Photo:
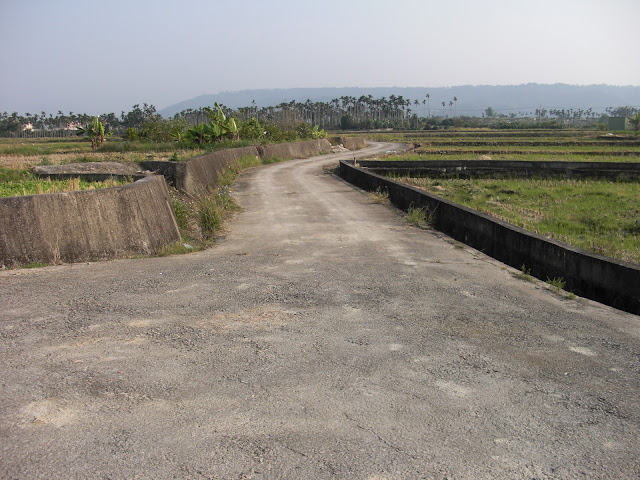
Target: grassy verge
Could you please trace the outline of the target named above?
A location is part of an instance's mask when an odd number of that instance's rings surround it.
[[[474,180],[417,178],[402,177],[398,180],[418,187],[437,195],[504,220],[527,230],[559,240],[595,253],[640,264],[640,184],[636,182],[616,182],[601,180],[520,179],[478,179]]]
[[[49,193],[68,192],[74,191],[107,188],[122,185],[130,182],[118,179],[111,179],[100,182],[89,182],[81,179],[75,178],[64,180],[53,180],[43,179],[36,177],[27,170],[14,170],[5,168],[0,166],[0,197],[8,197]]]
[[[226,168],[219,176],[219,187],[211,191],[202,192],[196,195],[187,195],[172,189],[170,193],[174,210],[183,241],[181,245],[168,246],[160,255],[187,253],[204,249],[212,245],[217,237],[224,231],[224,222],[240,209],[233,196],[232,186],[240,172],[248,168],[283,161],[278,157],[273,157],[262,159],[251,155],[242,157]]]

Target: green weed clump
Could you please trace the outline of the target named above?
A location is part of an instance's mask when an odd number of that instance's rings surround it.
[[[559,277],[555,277],[552,279],[548,277],[547,278],[546,282],[555,290],[559,292],[563,290],[566,283],[563,278]]]
[[[175,190],[171,190],[172,206],[182,238],[191,246],[182,252],[174,253],[184,253],[197,250],[207,246],[214,240],[216,235],[222,230],[224,220],[238,208],[228,185],[224,185],[213,191],[204,191],[192,196],[181,194]],[[171,248],[173,252],[177,248]]]
[[[187,243],[183,243],[181,240],[172,244],[162,247],[160,251],[158,252],[158,256],[164,256],[177,255],[182,254],[189,253],[200,250],[200,248],[191,246]]]
[[[224,215],[223,210],[216,200],[215,195],[209,195],[203,194],[196,197],[195,202],[197,213],[202,234],[205,239],[212,239],[215,234],[220,228],[222,224],[222,220]]]
[[[20,267],[26,269],[41,268],[51,265],[47,263],[37,262],[31,262],[33,263],[29,263],[21,265]]]
[[[412,205],[408,210],[406,216],[405,214],[405,219],[410,223],[421,228],[424,228],[428,226],[433,224],[434,218],[434,213],[425,207],[419,208]]]
[[[262,159],[262,164],[271,164],[281,162],[283,161],[283,159],[277,156],[273,156],[271,157],[266,157]]]
[[[513,275],[515,279],[516,278],[527,281],[531,283],[535,283],[535,279],[531,274],[531,269],[526,269],[525,265],[524,263],[521,267],[521,271]]]
[[[383,191],[379,188],[374,191],[375,192],[370,192],[368,195],[372,202],[380,204],[387,205],[390,203],[388,191]]]

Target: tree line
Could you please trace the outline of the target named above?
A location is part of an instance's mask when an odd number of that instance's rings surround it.
[[[71,111],[67,113],[59,110],[56,114],[43,111],[39,113],[26,113],[21,115],[16,112],[9,113],[5,111],[0,113],[0,135],[4,136],[19,135],[23,133],[36,132],[48,133],[57,132],[62,136],[66,135],[73,136],[80,127],[85,127],[91,123],[94,116],[83,113],[75,113]],[[124,132],[127,128],[135,128],[139,129],[149,120],[159,117],[155,106],[144,103],[142,107],[138,104],[134,105],[129,113],[122,111],[119,117],[114,112],[97,115],[105,127],[107,132],[116,133]]]
[[[344,96],[327,101],[283,102],[275,106],[259,107],[253,101],[250,105],[234,109],[221,105],[221,109],[224,114],[245,123],[253,119],[266,125],[273,124],[284,130],[295,130],[300,124],[317,125],[324,130],[426,129],[442,126],[479,126],[496,119],[513,119],[530,116],[542,121],[560,120],[563,124],[585,120],[596,120],[601,116],[592,109],[575,109],[539,108],[532,112],[503,114],[489,107],[482,113],[482,121],[476,116],[458,115],[457,108],[458,97],[432,105],[430,95],[426,94],[424,98],[414,100],[398,96],[375,98],[371,95],[356,97]],[[155,106],[145,103],[134,105],[129,112],[122,111],[118,117],[114,112],[98,115],[107,133],[142,137],[163,136],[161,132],[179,131],[207,122],[208,116],[207,107],[183,110],[170,119],[163,119],[157,112]],[[61,136],[74,134],[79,127],[84,127],[92,121],[93,116],[71,112],[65,113],[59,110],[55,115],[47,112],[18,114],[5,112],[0,113],[0,136],[49,135],[56,133]],[[623,116],[632,118],[640,109],[628,106],[620,107],[609,107],[605,110],[609,116]]]

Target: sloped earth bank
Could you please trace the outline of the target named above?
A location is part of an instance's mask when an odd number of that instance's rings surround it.
[[[353,156],[352,152],[270,165],[244,172],[234,190],[244,210],[230,225],[227,237],[215,248],[190,255],[0,272],[0,352],[1,356],[0,478],[358,478],[362,479],[593,478],[637,478],[640,474],[640,405],[640,318],[583,299],[569,300],[540,285],[514,278],[514,271],[437,233],[409,226],[395,209],[377,203],[323,170],[322,166]],[[375,144],[356,156],[400,148],[396,145]]]

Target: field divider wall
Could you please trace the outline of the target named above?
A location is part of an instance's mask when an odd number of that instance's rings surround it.
[[[57,177],[77,177],[91,179],[105,179],[111,176],[143,178],[129,185],[93,190],[0,198],[0,266],[8,267],[37,263],[68,263],[157,254],[164,247],[182,240],[171,204],[167,182],[190,195],[217,189],[219,175],[229,166],[245,155],[267,158],[277,156],[283,159],[303,158],[331,152],[331,145],[325,138],[291,143],[266,145],[221,150],[179,162],[141,162],[140,167],[155,172],[146,176],[137,175],[137,166],[118,164],[79,164],[74,172],[72,164],[60,169],[44,170],[37,175]]]
[[[561,278],[566,282],[565,289],[579,295],[640,316],[640,267],[629,263],[590,253],[561,242],[527,231],[508,223],[402,183],[355,166],[353,161],[339,161],[339,175],[345,180],[366,191],[380,191],[388,193],[390,201],[399,208],[406,211],[412,207],[427,209],[432,215],[434,228],[512,267],[519,269],[524,265],[531,275],[543,280]],[[372,163],[364,161],[358,161],[359,166]]]
[[[545,178],[549,176],[565,178],[599,178],[611,180],[640,180],[640,162],[583,162],[503,160],[463,160],[388,161],[362,160],[357,164],[372,171],[384,175],[389,173],[410,176],[415,174],[446,178],[521,177],[525,178],[538,177]]]
[[[171,205],[167,186],[162,176],[149,176],[132,184],[104,189],[0,198],[0,264],[6,266],[34,263],[78,262],[156,253],[164,246],[180,240],[180,235]]]

